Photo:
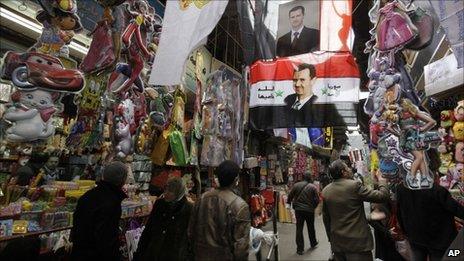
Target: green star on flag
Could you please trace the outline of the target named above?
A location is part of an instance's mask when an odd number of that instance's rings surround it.
[[[277,98],[278,97],[283,97],[284,91],[280,90],[275,92]]]

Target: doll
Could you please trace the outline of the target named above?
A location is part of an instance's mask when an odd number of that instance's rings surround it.
[[[57,111],[54,105],[54,101],[60,96],[56,93],[52,93],[39,89],[29,91],[17,91],[12,95],[12,99],[15,104],[8,109],[3,118],[13,124],[6,131],[6,140],[14,142],[27,142],[46,139],[54,134],[55,128],[52,123],[52,115]]]

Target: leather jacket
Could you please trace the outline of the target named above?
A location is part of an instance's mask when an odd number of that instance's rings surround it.
[[[241,198],[232,192],[231,188],[219,188],[204,193],[200,199],[196,202],[190,222],[188,234],[193,247],[194,256],[196,261],[209,260],[248,260],[249,239],[250,227],[250,214],[248,204]]]

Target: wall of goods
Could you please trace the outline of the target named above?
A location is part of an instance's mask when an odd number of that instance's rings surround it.
[[[125,162],[130,171],[127,184],[124,188],[129,196],[122,204],[123,216],[120,224],[128,229],[123,234],[127,243],[122,249],[129,257],[144,220],[150,212],[154,201],[161,192],[169,176],[182,176],[190,191],[190,197],[194,199],[201,184],[199,172],[214,167],[227,158],[242,164],[244,142],[243,137],[246,92],[239,73],[212,58],[204,47],[193,52],[186,70],[187,90],[182,86],[148,86],[146,73],[155,57],[163,19],[148,2],[144,1],[97,1],[103,11],[91,33],[92,40],[87,54],[79,64],[69,56],[69,45],[75,34],[82,32],[83,27],[75,5],[59,5],[59,1],[40,1],[42,8],[35,19],[42,24],[43,32],[34,46],[24,53],[9,51],[3,58],[0,91],[1,138],[0,151],[0,242],[7,242],[14,238],[41,234],[43,253],[63,245],[69,235],[69,228],[72,224],[72,214],[79,197],[92,188],[101,177],[102,166],[115,158]],[[25,166],[36,173],[24,185],[18,180],[16,173]],[[60,165],[52,172],[43,164],[50,155],[58,157]],[[188,90],[195,92],[194,100],[187,101]]]

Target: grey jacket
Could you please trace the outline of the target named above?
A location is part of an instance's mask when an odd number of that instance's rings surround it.
[[[385,186],[380,185],[378,190],[372,190],[353,180],[341,178],[333,182],[324,188],[322,192],[323,204],[323,212],[325,224],[328,229],[333,252],[358,252],[371,251],[373,248],[373,240],[364,210],[364,201],[378,203],[389,201],[389,191]]]

